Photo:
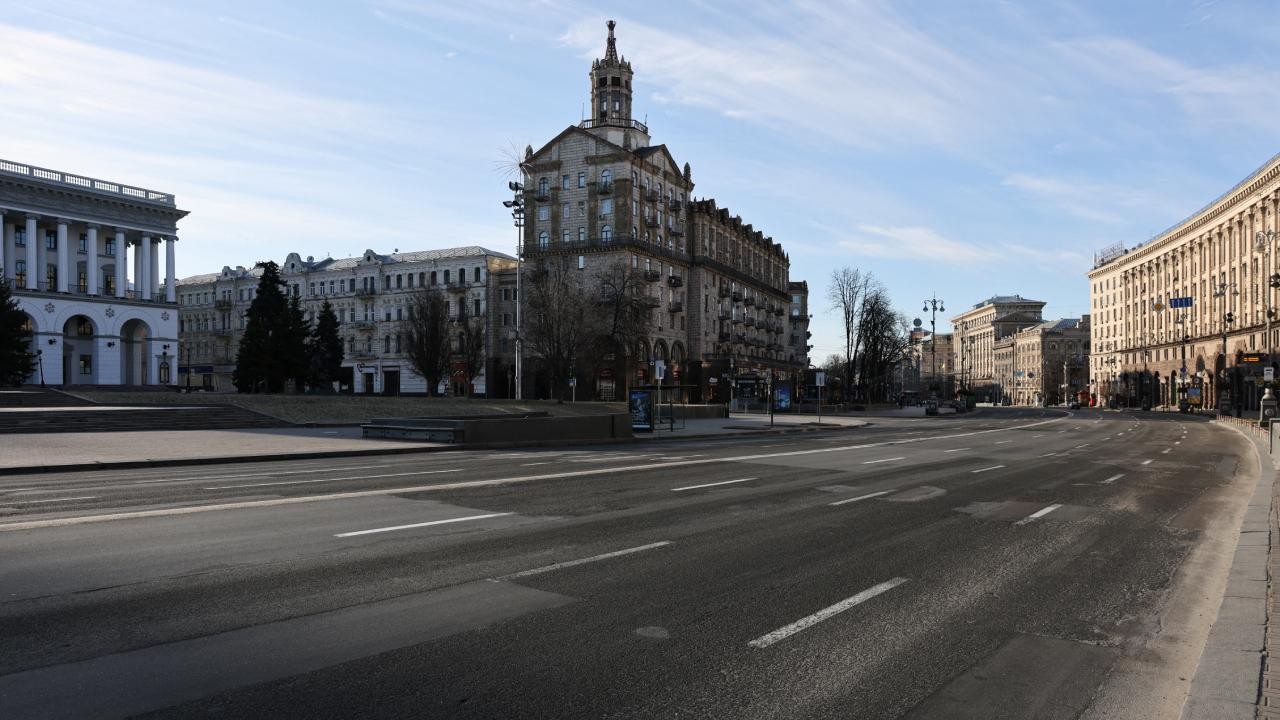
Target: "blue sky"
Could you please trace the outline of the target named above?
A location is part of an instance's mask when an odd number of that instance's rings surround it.
[[[810,281],[817,363],[842,345],[824,297],[831,268],[847,265],[875,272],[907,317],[922,317],[919,301],[936,291],[955,312],[996,293],[1042,298],[1055,318],[1089,312],[1086,273],[1094,251],[1113,243],[1141,243],[1221,194],[1280,150],[1274,128],[1280,125],[1280,12],[1267,2],[707,2],[594,3],[565,1],[172,2],[0,2],[0,157],[174,192],[191,215],[181,224],[180,276],[299,252],[323,257],[477,244],[511,253],[516,240],[500,202],[507,196],[501,165],[516,147],[539,146],[579,119],[588,97],[589,59],[603,54],[606,18],[616,18],[619,49],[636,69],[635,113],[693,174],[697,196],[711,196],[783,244],[792,259],[792,278]]]

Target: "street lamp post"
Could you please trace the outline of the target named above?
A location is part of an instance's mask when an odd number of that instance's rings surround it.
[[[924,301],[922,311],[931,313],[931,349],[932,363],[931,382],[937,382],[937,351],[936,314],[940,311],[945,312],[944,301],[936,297],[936,292],[931,298]]]
[[[513,195],[513,199],[502,204],[511,211],[514,226],[517,230],[516,261],[517,275],[515,325],[515,388],[514,397],[518,400],[522,400],[522,316],[521,309],[523,300],[522,283],[523,232],[525,212],[524,203],[524,186],[519,181],[509,181],[508,186]]]

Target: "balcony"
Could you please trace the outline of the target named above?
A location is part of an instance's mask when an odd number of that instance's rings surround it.
[[[598,194],[603,195],[608,195],[613,193],[613,182],[604,182],[602,183],[597,183],[596,188]]]
[[[580,122],[579,127],[583,129],[587,129],[603,127],[614,127],[633,128],[648,134],[647,126],[643,123],[636,120],[616,118],[598,118],[596,119],[587,119]]]
[[[661,273],[655,270],[644,270],[644,279],[649,282],[658,282],[661,278]]]
[[[682,203],[679,199],[675,198],[671,198],[668,203],[668,208],[673,211],[680,211],[682,208]]]
[[[734,325],[740,324],[743,322],[743,318],[733,317],[731,321]]]
[[[745,305],[750,306],[755,306],[755,299],[751,296],[747,296],[743,301]]]
[[[656,228],[660,226],[655,216],[646,216],[644,222],[645,226],[652,228]]]
[[[211,335],[222,337],[227,337],[231,336],[233,331],[228,328],[215,328],[208,331]]]
[[[746,338],[745,334],[738,333],[734,335],[734,342],[741,344],[746,344]]]
[[[683,302],[676,300],[670,302],[668,306],[668,313],[678,313],[683,312]]]
[[[669,228],[669,234],[673,236],[683,236],[684,234],[682,226],[679,225],[675,225]]]
[[[668,276],[668,285],[674,288],[682,287],[684,283],[682,277],[675,275]]]
[[[234,301],[229,298],[220,298],[214,300],[214,305],[216,309],[225,310],[231,309],[234,305]]]
[[[741,292],[735,291],[731,293],[732,300],[735,302],[743,302],[743,296]]]
[[[356,321],[349,324],[351,327],[360,332],[372,332],[375,328],[375,324],[370,321]]]
[[[376,287],[360,287],[355,292],[356,297],[361,298],[359,297],[368,298],[373,297],[377,295],[378,291]]]
[[[729,297],[730,291],[728,287],[721,286],[718,290],[718,297],[723,298]]]
[[[717,337],[719,341],[724,342],[728,342],[731,338],[731,334],[728,332],[719,332]]]
[[[728,321],[732,319],[731,314],[726,312],[721,312],[718,317],[720,321]]]
[[[533,196],[535,201],[545,202],[551,199],[550,193],[548,189],[539,188],[533,191]]]
[[[658,191],[654,189],[650,189],[645,192],[645,200],[652,202],[657,202],[660,198]]]
[[[641,298],[641,303],[650,308],[657,308],[661,304],[658,298],[654,296],[646,295]]]

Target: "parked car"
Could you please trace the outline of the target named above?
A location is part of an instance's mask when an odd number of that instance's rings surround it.
[[[1073,410],[1077,410],[1081,408],[1081,403],[1077,400],[1073,400],[1068,403],[1067,408]]]

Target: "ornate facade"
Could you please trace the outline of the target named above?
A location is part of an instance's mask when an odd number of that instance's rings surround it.
[[[1236,410],[1257,408],[1263,368],[1271,366],[1280,336],[1277,314],[1276,218],[1280,205],[1280,158],[1278,154],[1227,192],[1150,241],[1131,248],[1113,246],[1098,254],[1089,275],[1093,328],[1092,389],[1101,401],[1122,405],[1173,404],[1186,397],[1192,404]]]
[[[558,255],[576,256],[577,267],[588,270],[620,262],[642,273],[652,283],[653,331],[628,355],[621,384],[610,369],[592,382],[597,396],[615,397],[625,386],[652,384],[654,361],[663,360],[672,371],[667,378],[693,400],[728,400],[733,386],[739,395],[752,396],[765,378],[778,375],[796,380],[808,363],[808,315],[788,312],[794,305],[788,258],[780,244],[710,199],[694,200],[691,165],[678,163],[665,145],[652,145],[648,127],[631,117],[633,68],[618,52],[611,20],[604,59],[594,60],[590,73],[592,117],[567,128],[538,151],[527,149],[524,166],[526,220],[522,251],[529,260]]]
[[[176,223],[188,213],[177,208],[173,195],[0,159],[0,265],[20,308],[27,314],[39,360],[36,372],[28,381],[68,385],[166,385],[176,383],[175,365],[178,353],[178,316],[175,293]]]
[[[998,402],[1005,391],[996,381],[996,343],[1014,333],[1042,322],[1043,301],[1025,299],[1018,295],[1006,296],[994,296],[976,304],[970,309],[953,317],[953,350],[952,365],[959,374],[957,386],[970,388],[976,395],[979,402]]]

